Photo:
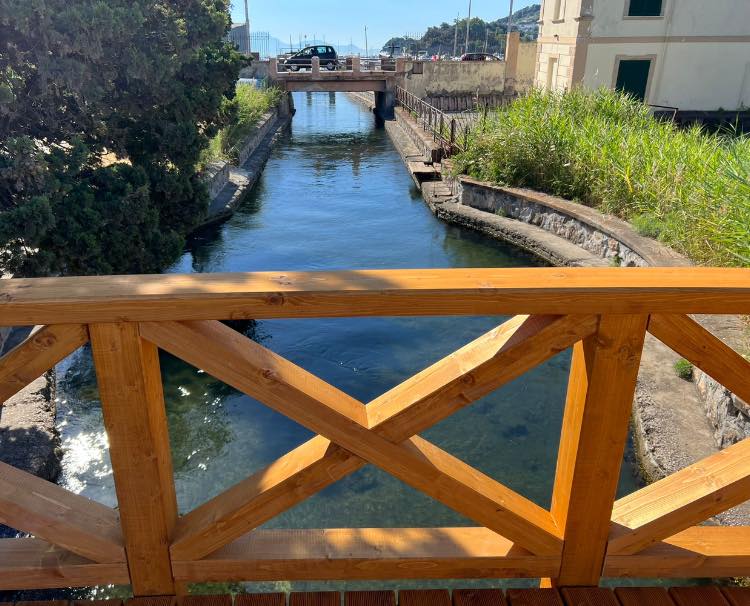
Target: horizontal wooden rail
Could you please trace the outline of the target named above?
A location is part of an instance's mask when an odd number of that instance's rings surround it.
[[[647,331],[745,400],[750,396],[750,363],[691,318],[690,313],[750,313],[750,270],[694,268],[535,268],[126,276],[0,281],[0,316],[3,325],[44,325],[0,360],[0,403],[90,340],[119,501],[116,511],[0,463],[0,521],[36,537],[0,540],[0,589],[35,589],[115,583],[130,584],[137,596],[174,595],[183,583],[270,580],[543,577],[546,583],[571,587],[597,585],[601,577],[701,577],[750,576],[750,528],[699,526],[703,521],[750,498],[750,440],[746,440],[615,502],[615,497],[642,348]],[[509,320],[365,404],[218,321],[231,318],[511,315]],[[312,430],[317,436],[183,516],[178,516],[158,350],[167,351]],[[425,440],[419,434],[570,347],[573,353],[551,508],[542,507]],[[370,462],[483,526],[475,528],[264,530],[260,526]]]
[[[242,319],[324,317],[476,315],[487,314],[634,314],[673,313],[740,314],[750,312],[750,269],[662,268],[526,268],[516,269],[373,270],[335,272],[160,275],[2,280],[0,284],[0,319],[6,325],[217,319]]]

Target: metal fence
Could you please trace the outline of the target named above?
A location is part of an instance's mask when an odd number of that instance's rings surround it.
[[[398,86],[396,92],[397,104],[409,111],[426,132],[430,132],[436,142],[440,143],[445,155],[449,156],[467,149],[471,139],[472,133],[486,115],[488,107],[477,108],[477,111],[457,114],[448,114],[427,103],[415,95]]]

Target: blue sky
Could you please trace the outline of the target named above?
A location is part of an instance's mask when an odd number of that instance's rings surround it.
[[[350,38],[355,45],[365,48],[364,27],[367,26],[369,46],[380,48],[392,35],[421,34],[429,26],[444,22],[451,22],[459,15],[465,17],[468,10],[468,1],[444,0],[361,0],[357,2],[349,2],[342,0],[248,0],[250,13],[251,27],[254,31],[265,31],[282,40],[288,40],[291,34],[295,46],[300,35],[306,35],[310,40],[313,36],[337,44],[349,44]],[[508,15],[509,0],[472,0],[472,15],[491,21]],[[233,21],[244,22],[244,0],[233,0]],[[514,0],[514,11],[534,3],[540,0]]]

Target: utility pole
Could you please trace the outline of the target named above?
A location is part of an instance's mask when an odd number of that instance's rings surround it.
[[[468,11],[467,25],[466,30],[465,49],[465,53],[468,53],[469,51],[470,24],[471,20],[471,0],[469,0]]]
[[[513,19],[513,0],[510,0],[510,5],[507,30],[508,34],[512,31]]]
[[[369,57],[369,46],[368,41],[367,26],[365,25],[364,29],[365,35],[365,39],[366,51],[365,56],[368,57]]]
[[[460,12],[457,16],[455,23],[454,43],[453,50],[453,57],[455,58],[457,55],[457,51],[458,31],[458,27],[460,19]]]
[[[246,21],[247,45],[247,53],[249,57],[251,53],[251,37],[250,26],[249,13],[248,0],[244,0],[244,4]]]

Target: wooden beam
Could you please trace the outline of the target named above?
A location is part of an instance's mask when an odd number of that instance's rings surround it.
[[[177,561],[173,563],[176,579],[183,581],[196,582],[225,581],[300,580],[412,579],[457,578],[491,578],[534,577],[554,574],[559,566],[559,556],[535,556],[486,528],[418,528],[364,529],[293,530],[256,530],[207,557],[196,561]]]
[[[369,425],[386,438],[401,441],[430,427],[505,384],[515,379],[595,332],[598,324],[597,316],[517,316],[415,375],[371,402],[367,407]]]
[[[552,583],[562,586],[598,586],[605,556],[612,512],[625,447],[648,316],[602,316],[597,334],[575,345],[571,370],[552,501],[552,515],[565,536],[560,574]]]
[[[551,554],[560,551],[560,542],[549,512],[420,438],[414,437],[400,445],[387,440],[368,428],[364,405],[313,375],[218,322],[187,322],[183,323],[148,323],[141,326],[144,336],[171,353],[202,369],[216,378],[257,399],[313,431],[472,519],[517,541],[536,553]]]
[[[728,389],[744,400],[750,402],[750,362],[743,357],[687,315],[655,315],[651,317],[648,330],[658,339]]]
[[[744,440],[621,499],[615,503],[612,520],[614,525],[609,542],[609,551],[614,554],[623,555],[637,553],[652,543],[662,540],[750,499],[750,440]]]
[[[46,326],[33,333],[25,340],[6,354],[0,360],[0,407],[7,400],[80,347],[88,341],[88,332],[85,325],[77,324],[60,324],[55,326]]]
[[[563,350],[595,330],[598,323],[597,317],[534,317],[520,316],[509,321],[409,379],[367,405],[368,421],[371,429],[395,441],[401,441],[422,431]],[[365,462],[319,436],[297,448],[272,464],[185,515],[179,523],[172,549],[173,556],[182,559],[199,559],[260,525],[363,466]]]
[[[54,484],[0,462],[0,522],[18,530],[27,532],[95,562],[105,563],[124,562],[125,558],[122,535],[116,511],[101,504],[70,492]]]
[[[536,314],[609,314],[702,313],[738,314],[750,311],[750,269],[688,268],[553,268],[388,270],[302,273],[192,274],[21,279],[5,280],[0,283],[0,315],[6,325],[139,321],[321,317],[486,315],[527,313]]]
[[[721,578],[746,576],[750,567],[750,527],[699,526],[687,529],[659,543],[653,544],[637,554],[631,555],[608,553],[605,564],[603,577],[653,578]]]
[[[127,584],[129,580],[127,566],[124,562],[106,563],[96,563],[36,538],[0,539],[0,590],[32,590],[91,586],[109,584]]]
[[[120,323],[116,324],[96,324],[89,326],[104,420],[110,443],[110,452],[133,592],[137,596],[175,595],[175,587],[170,566],[169,545],[177,516],[177,510],[168,433],[157,347],[141,339],[136,324]]]

